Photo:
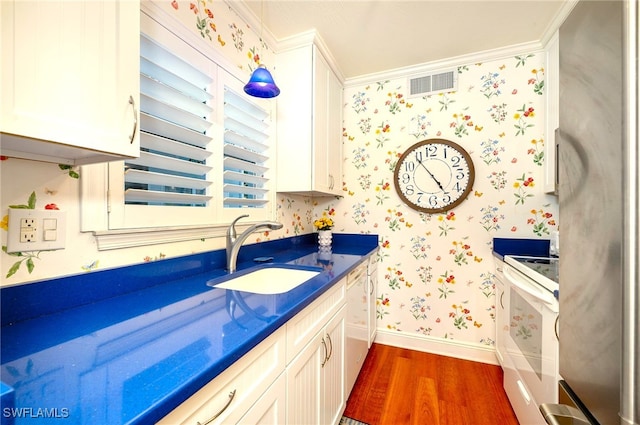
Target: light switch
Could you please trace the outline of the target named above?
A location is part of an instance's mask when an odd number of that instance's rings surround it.
[[[57,229],[57,220],[54,218],[44,218],[43,221],[43,228],[45,231],[48,230],[53,230]]]
[[[46,241],[55,241],[57,238],[57,231],[54,229],[45,229],[43,233],[43,240]]]

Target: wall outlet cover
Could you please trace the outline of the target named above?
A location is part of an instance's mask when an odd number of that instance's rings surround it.
[[[7,243],[7,253],[11,253],[31,251],[40,251],[64,249],[66,241],[66,212],[58,210],[49,210],[19,209],[9,208],[9,217]]]

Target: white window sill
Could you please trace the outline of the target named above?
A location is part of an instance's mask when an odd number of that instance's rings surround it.
[[[96,239],[98,251],[102,251],[151,245],[221,237],[225,235],[227,226],[211,227],[192,226],[194,227],[182,226],[180,227],[144,228],[102,231],[94,231],[93,233]]]

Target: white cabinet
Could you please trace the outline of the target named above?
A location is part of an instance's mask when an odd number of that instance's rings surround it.
[[[546,51],[546,69],[545,73],[546,83],[546,109],[544,155],[544,189],[545,193],[557,193],[558,150],[557,149],[559,125],[559,97],[560,93],[559,82],[559,36],[557,31],[547,46]]]
[[[278,55],[277,83],[282,91],[277,100],[277,191],[313,195],[341,195],[342,188],[342,84],[316,46],[312,44],[283,52]]]
[[[287,323],[287,423],[291,424],[326,425],[338,423],[346,405],[346,392],[344,367],[345,360],[346,280],[343,279]]]
[[[287,424],[338,424],[346,403],[344,371],[344,344],[346,307],[344,305],[339,311],[287,367]]]
[[[275,380],[281,375],[285,368],[285,328],[282,327],[266,339],[157,423],[166,425],[187,424],[192,425],[196,423],[206,424],[257,423],[274,416],[282,417],[284,413],[283,407],[285,400],[282,395],[282,383]],[[240,420],[246,415],[246,420]],[[258,422],[251,422],[254,418]],[[273,387],[274,393],[270,392]]]
[[[1,109],[2,155],[76,165],[94,162],[100,162],[139,155],[138,117],[139,91],[139,3],[135,1],[35,1],[1,1],[0,6],[2,30]]]

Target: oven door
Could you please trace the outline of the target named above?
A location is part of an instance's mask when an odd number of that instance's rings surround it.
[[[512,360],[505,371],[505,390],[520,422],[528,424],[546,424],[537,406],[542,403],[556,403],[558,398],[558,362],[559,350],[557,329],[558,303],[553,294],[506,263],[503,271],[509,286],[509,331],[506,337],[506,355]]]

